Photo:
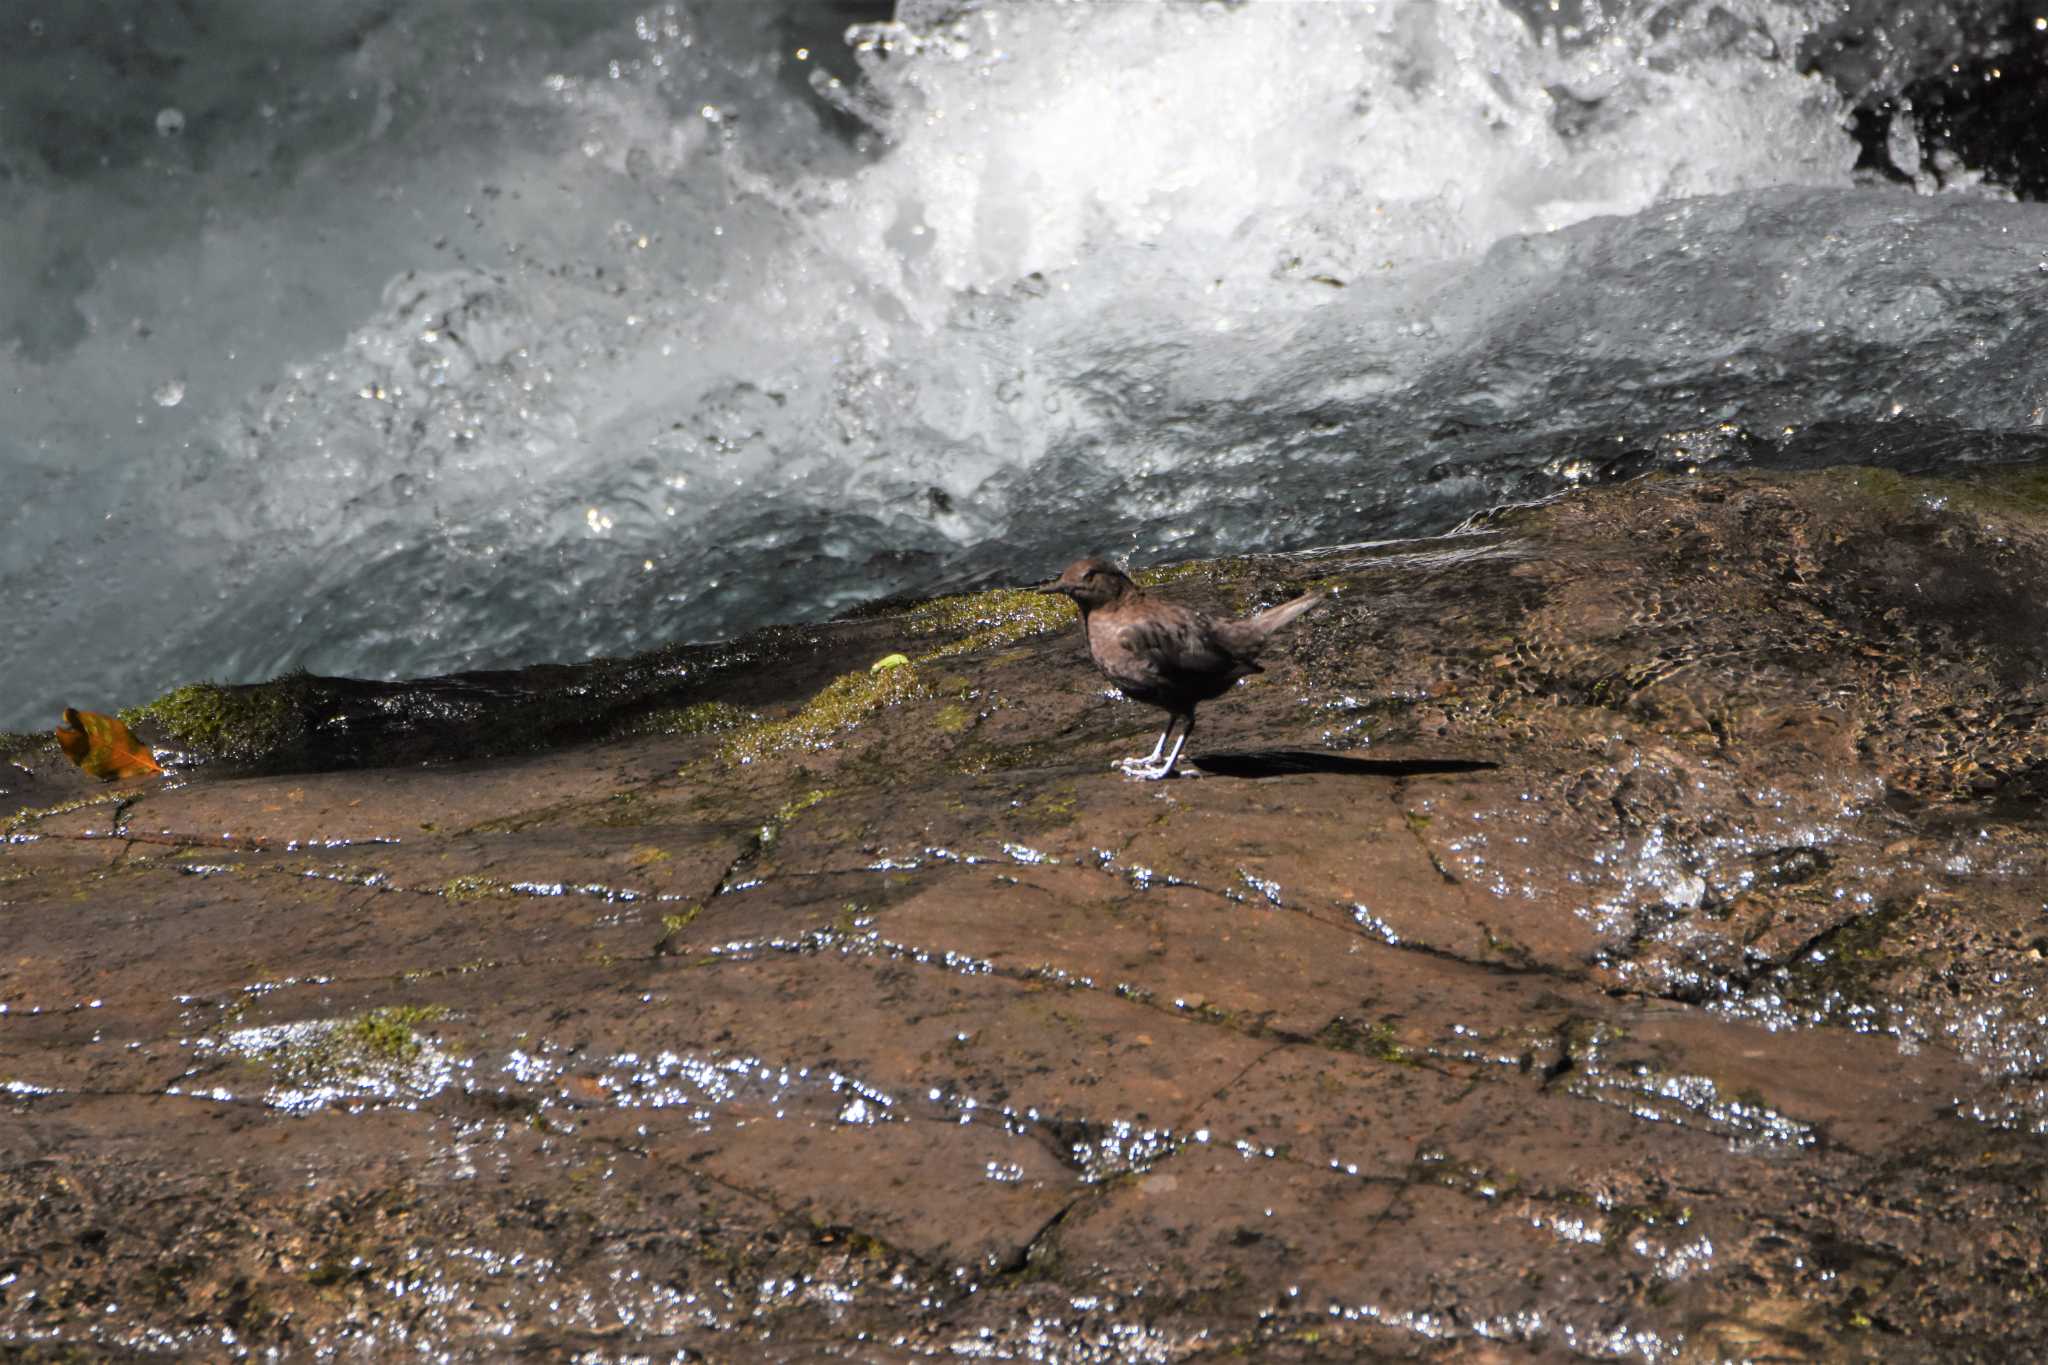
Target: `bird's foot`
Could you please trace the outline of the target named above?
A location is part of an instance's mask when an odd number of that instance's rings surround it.
[[[1190,767],[1178,767],[1164,760],[1148,760],[1134,758],[1123,760],[1117,765],[1126,776],[1135,780],[1153,781],[1173,777],[1183,777],[1192,778],[1201,775]]]

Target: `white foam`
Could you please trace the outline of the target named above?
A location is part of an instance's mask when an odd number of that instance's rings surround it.
[[[1496,494],[1542,440],[1721,420],[1923,417],[1980,426],[2036,426],[2047,400],[2035,207],[1934,201],[1854,184],[1841,99],[1786,58],[1809,17],[1781,6],[1606,19],[1540,33],[1491,3],[1253,4],[905,6],[901,24],[857,32],[869,85],[825,92],[875,122],[874,152],[858,155],[825,127],[764,10],[717,4],[626,10],[567,35],[485,5],[407,6],[350,46],[305,33],[298,105],[207,98],[216,83],[149,92],[132,167],[31,177],[28,213],[0,221],[0,250],[81,234],[89,260],[0,291],[0,317],[59,317],[0,360],[13,411],[0,442],[17,497],[0,515],[1,726],[41,725],[59,704],[127,704],[180,681],[313,670],[392,675],[616,652],[842,608],[862,597],[991,568],[1035,573],[1081,547],[1190,554],[1430,526]],[[174,106],[186,123],[159,137],[154,111]]]

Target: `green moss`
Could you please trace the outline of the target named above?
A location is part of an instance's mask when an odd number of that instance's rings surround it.
[[[1317,1033],[1316,1040],[1325,1046],[1400,1065],[1415,1066],[1419,1064],[1412,1051],[1400,1042],[1396,1030],[1390,1021],[1382,1020],[1366,1025],[1339,1015]]]
[[[452,966],[412,969],[401,974],[400,979],[408,983],[475,974],[497,969],[505,964],[493,959],[475,959]]]
[[[973,713],[958,703],[951,703],[942,708],[934,720],[935,727],[942,733],[951,734],[958,734],[970,728],[974,719]]]
[[[829,798],[834,793],[829,789],[813,789],[785,803],[773,816],[773,822],[778,828],[785,825],[797,816]]]
[[[1496,958],[1520,969],[1532,969],[1539,963],[1534,953],[1524,945],[1482,923],[1479,927],[1481,931],[1481,960]]]
[[[976,774],[1003,772],[1023,768],[1055,767],[1069,760],[1072,752],[1072,741],[1065,736],[1005,745],[979,745],[972,748],[963,757],[960,770]]]
[[[465,903],[479,900],[508,897],[513,894],[505,884],[488,878],[470,875],[463,875],[451,879],[439,888],[439,894],[456,903]]]
[[[405,1069],[418,1061],[424,1049],[415,1029],[446,1016],[443,1008],[428,1006],[386,1006],[337,1021],[315,1036],[286,1045],[274,1060],[281,1075],[300,1084],[371,1075],[385,1075]]]
[[[664,930],[662,938],[656,942],[653,952],[656,957],[668,956],[678,951],[677,939],[695,921],[705,908],[702,901],[692,903],[682,910],[663,915],[661,922]]]
[[[630,733],[671,737],[721,733],[731,731],[758,720],[758,716],[732,704],[708,700],[686,707],[661,709],[651,713],[628,728]]]
[[[1056,828],[1071,824],[1077,817],[1078,796],[1072,785],[1062,785],[1036,793],[1025,810],[1032,826],[1038,828]]]
[[[1980,514],[2005,518],[2033,528],[2040,528],[2048,511],[2048,465],[2035,465],[1987,470],[1958,481],[1926,479],[1928,497],[1946,497],[1956,506]]]
[[[1887,502],[1896,502],[1909,498],[1915,491],[1917,482],[1891,470],[1861,466],[1839,466],[1821,472],[1819,476],[1823,482],[1868,497]]]
[[[1074,624],[1077,618],[1072,604],[1063,598],[1026,589],[999,589],[981,593],[937,598],[914,607],[905,620],[911,633],[919,636],[954,635],[958,637],[919,657],[918,662],[966,654],[1007,645],[1030,636],[1058,630]]]
[[[2036,512],[2048,510],[2048,464],[2026,465],[1988,470],[1970,480],[1973,486],[1987,493],[2003,497]]]
[[[264,684],[245,685],[194,684],[182,687],[139,707],[122,712],[120,718],[132,727],[152,727],[164,744],[198,759],[252,763],[274,758],[295,744],[305,732],[300,699],[306,674],[293,673]]]
[[[755,847],[756,852],[775,843],[789,823],[802,813],[833,795],[830,789],[813,789],[783,804],[762,826]]]
[[[881,1238],[845,1225],[829,1225],[813,1220],[811,1236],[812,1245],[829,1253],[838,1252],[853,1258],[869,1260],[881,1265],[900,1263],[906,1259],[906,1254]]]
[[[1265,1028],[1262,1018],[1248,1017],[1237,1011],[1226,1010],[1203,1001],[1175,1001],[1178,1012],[1201,1022],[1227,1028],[1246,1035],[1256,1037],[1264,1034]]]
[[[1132,579],[1142,587],[1148,588],[1192,582],[1223,583],[1239,580],[1249,575],[1249,567],[1241,561],[1225,559],[1209,561],[1196,560],[1177,564],[1156,566],[1136,571]]]
[[[430,1006],[392,1006],[377,1008],[348,1020],[330,1036],[334,1042],[353,1051],[367,1061],[392,1065],[407,1064],[417,1059],[422,1049],[415,1030],[419,1026],[440,1020],[447,1014],[444,1008]]]
[[[1822,471],[1817,477],[1836,487],[1846,489],[1890,507],[1943,503],[1960,511],[2011,518],[2040,526],[2043,512],[2048,512],[2048,462],[1995,468],[1957,478],[1906,476],[1890,470],[1866,467],[1842,467]]]
[[[0,732],[0,761],[6,761],[54,747],[54,733],[46,732],[31,733]]]
[[[4,827],[4,832],[13,833],[22,830],[41,820],[98,805],[122,803],[127,798],[118,793],[102,793],[73,799],[40,808],[25,809],[14,813],[8,819]]]
[[[864,670],[843,675],[822,689],[801,711],[788,719],[751,725],[734,734],[720,750],[728,762],[746,764],[790,749],[821,749],[831,747],[834,741],[886,707],[928,695],[931,686],[915,665],[894,667],[875,674]]]

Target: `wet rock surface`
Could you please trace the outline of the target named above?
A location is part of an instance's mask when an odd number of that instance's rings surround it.
[[[1245,686],[1203,710],[1194,781],[1127,782],[1109,763],[1150,746],[1154,714],[1105,695],[1064,604],[1001,593],[581,672],[385,687],[301,678],[240,697],[276,722],[260,745],[231,710],[187,717],[170,777],[101,788],[31,742],[0,763],[0,1343],[29,1357],[128,1352],[812,1359],[1631,1358],[2018,1358],[2048,1349],[2048,1073],[2048,728],[2043,727],[2048,518],[2029,470],[1968,484],[1835,472],[1654,478],[1497,515],[1443,538],[1171,570],[1159,590],[1236,613],[1318,586],[1334,594]]]

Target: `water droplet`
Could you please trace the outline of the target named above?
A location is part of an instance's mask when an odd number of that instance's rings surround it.
[[[174,107],[166,107],[158,112],[155,121],[156,131],[160,137],[168,138],[177,136],[185,130],[186,118],[182,111]]]
[[[181,403],[185,395],[185,387],[182,381],[172,379],[164,382],[155,389],[152,396],[157,405],[166,408],[174,408]]]

